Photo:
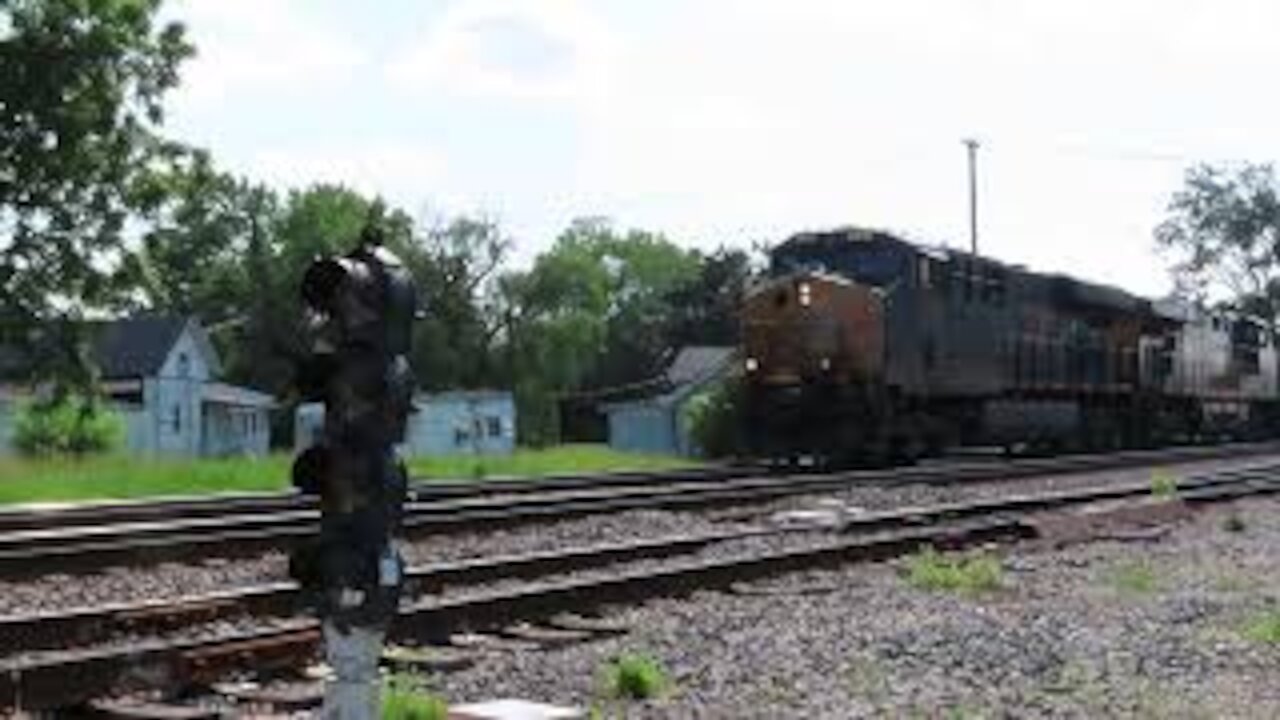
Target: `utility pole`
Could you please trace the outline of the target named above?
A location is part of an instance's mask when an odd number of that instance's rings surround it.
[[[976,255],[978,251],[977,230],[977,169],[976,171],[978,140],[971,138],[962,140],[967,149],[969,180],[969,209],[971,253]]]

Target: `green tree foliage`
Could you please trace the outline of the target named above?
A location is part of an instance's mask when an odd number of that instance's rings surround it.
[[[636,230],[620,232],[604,219],[577,219],[560,235],[552,248],[538,257],[530,271],[506,275],[499,284],[501,315],[507,329],[509,365],[520,405],[522,438],[531,442],[554,441],[558,399],[569,393],[633,383],[653,376],[670,350],[670,297],[674,290],[698,276],[698,257],[657,234]]]
[[[31,456],[76,455],[106,452],[119,448],[125,436],[125,428],[122,418],[98,404],[74,395],[67,395],[56,401],[33,403],[20,407],[14,430],[14,447],[24,454]]]
[[[506,377],[501,356],[497,349],[501,327],[501,298],[497,295],[496,276],[512,245],[495,222],[482,218],[459,217],[426,229],[416,236],[407,257],[421,292],[420,301],[426,312],[415,328],[414,367],[422,385],[428,389],[471,388],[503,384]]]
[[[670,308],[670,340],[674,346],[695,345],[735,345],[739,338],[738,308],[743,294],[754,273],[751,257],[745,250],[721,248],[710,254],[699,256],[698,270],[694,277],[674,289],[666,299]]]
[[[1174,272],[1181,290],[1197,300],[1220,299],[1235,307],[1274,320],[1280,299],[1280,189],[1272,165],[1246,165],[1235,167],[1196,166],[1186,172],[1184,188],[1175,193],[1168,206],[1168,217],[1156,228],[1157,243],[1175,256]]]
[[[129,210],[129,188],[139,173],[153,160],[173,150],[156,133],[162,120],[161,99],[178,82],[177,67],[192,51],[178,23],[157,27],[154,18],[160,0],[0,0],[0,319],[0,342],[24,342],[38,325],[45,335],[38,371],[57,380],[60,394],[69,386],[90,386],[83,318],[86,312],[105,306],[120,289],[110,282],[122,245],[121,235]]]

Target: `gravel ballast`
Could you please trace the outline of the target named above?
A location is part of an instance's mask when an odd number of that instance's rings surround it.
[[[570,547],[692,533],[748,528],[778,511],[827,507],[832,498],[847,506],[872,510],[994,497],[1015,493],[1065,489],[1112,483],[1148,481],[1153,473],[1150,467],[948,485],[862,486],[839,492],[790,497],[763,504],[679,512],[644,510],[599,515],[509,528],[424,537],[405,543],[405,558],[412,565],[480,557],[554,550]],[[154,566],[105,568],[102,572],[70,576],[54,574],[16,581],[0,581],[0,615],[47,611],[103,604],[163,599],[226,590],[286,579],[287,559],[283,553],[270,553],[254,558],[227,560],[214,558],[201,563],[170,563]],[[1253,456],[1236,460],[1211,460],[1169,465],[1170,473],[1181,476],[1280,461],[1280,456]]]
[[[1205,510],[1157,540],[1138,542],[1107,541],[1056,549],[1030,544],[989,549],[1004,566],[1000,589],[974,594],[918,589],[905,581],[900,561],[789,575],[753,584],[742,593],[699,592],[686,599],[659,600],[608,615],[632,628],[626,636],[555,649],[491,652],[470,669],[432,678],[435,689],[454,702],[509,696],[601,709],[606,716],[681,718],[1020,717],[1280,717],[1280,545],[1280,499],[1253,499]],[[656,701],[606,701],[601,690],[601,667],[624,651],[649,654],[665,666],[672,687]],[[1261,636],[1265,620],[1273,620],[1275,645]]]

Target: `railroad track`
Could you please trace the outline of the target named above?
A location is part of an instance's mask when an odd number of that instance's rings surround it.
[[[765,528],[673,537],[415,567],[408,575],[408,591],[392,636],[412,642],[442,642],[461,631],[507,631],[520,623],[541,623],[547,631],[583,634],[582,620],[562,617],[567,607],[579,613],[702,588],[715,588],[791,570],[886,558],[929,545],[948,547],[1035,535],[1034,513],[1095,503],[1149,499],[1152,488],[1146,484],[1116,485],[853,515],[834,528]],[[316,621],[294,617],[299,591],[290,583],[275,584],[177,600],[0,618],[0,645],[9,650],[10,658],[0,661],[0,708],[52,709],[78,704],[116,692],[207,686],[234,671],[296,669],[315,657],[320,635]],[[1280,491],[1280,462],[1197,476],[1179,482],[1177,497],[1185,503],[1201,503]],[[228,632],[155,637],[174,627],[218,620],[232,613],[251,614],[261,625]],[[803,541],[703,558],[697,551],[720,543],[804,534]],[[128,639],[139,634],[151,636],[143,640]]]
[[[406,503],[405,532],[411,536],[562,519],[590,514],[641,509],[685,509],[769,501],[787,496],[833,491],[857,484],[897,485],[986,481],[1278,452],[1280,447],[1272,442],[1210,447],[1193,447],[1034,459],[948,463],[882,470],[800,475],[760,475],[724,468],[688,472],[610,476],[603,481],[585,476],[555,478],[542,481],[498,481],[471,488],[416,488],[414,498]],[[212,557],[232,557],[284,549],[316,532],[318,512],[307,500],[292,495],[245,499],[203,500],[145,506],[133,503],[127,513],[148,515],[151,519],[122,521],[123,509],[109,522],[91,522],[92,511],[72,510],[46,512],[44,526],[15,512],[8,515],[9,530],[0,532],[0,577],[90,571],[113,565],[137,565]],[[263,510],[256,503],[287,507]]]

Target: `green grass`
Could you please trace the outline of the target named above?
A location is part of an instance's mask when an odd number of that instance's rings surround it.
[[[1166,499],[1172,499],[1176,496],[1178,487],[1178,480],[1170,471],[1162,469],[1158,469],[1152,472],[1151,487],[1152,495],[1157,498]]]
[[[1280,645],[1280,611],[1270,610],[1258,614],[1245,623],[1243,630],[1244,636],[1250,640],[1258,643],[1272,645]]]
[[[169,459],[118,455],[43,459],[0,458],[0,504],[146,498],[150,497],[250,492],[276,492],[289,489],[292,455],[282,453],[263,458]],[[521,449],[509,455],[485,457],[421,457],[408,460],[411,476],[438,480],[465,481],[500,476],[533,477],[554,474],[666,469],[694,466],[696,462],[685,458],[618,452],[601,445],[567,445],[541,449]]]
[[[662,455],[622,452],[597,444],[568,444],[540,449],[519,449],[509,455],[479,457],[459,456],[422,457],[409,459],[411,475],[437,479],[464,480],[503,476],[534,477],[559,474],[628,471],[655,471],[698,466],[698,462],[694,459]]]
[[[1159,588],[1159,578],[1155,570],[1147,564],[1142,562],[1135,562],[1120,565],[1113,568],[1108,577],[1110,584],[1117,590],[1125,593],[1136,594],[1148,594]]]
[[[958,592],[968,594],[977,594],[998,589],[1002,585],[1003,569],[998,559],[987,554],[947,555],[939,553],[930,545],[906,558],[906,580],[913,586],[924,590]]]
[[[447,703],[442,699],[427,692],[421,680],[409,675],[396,674],[389,677],[382,692],[382,708],[381,717],[385,720],[446,720],[448,714]]]
[[[604,668],[603,675],[604,689],[609,696],[620,699],[648,699],[656,697],[668,687],[669,683],[666,672],[658,661],[644,654],[627,653],[620,656]]]
[[[94,499],[128,499],[172,495],[208,494],[218,492],[280,491],[287,488],[292,457],[277,454],[264,458],[192,459],[162,459],[111,455],[82,458],[16,459],[0,459],[0,504],[27,502],[52,502]]]

